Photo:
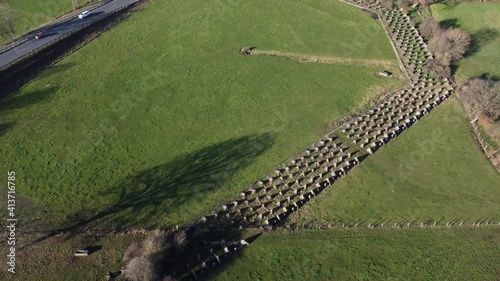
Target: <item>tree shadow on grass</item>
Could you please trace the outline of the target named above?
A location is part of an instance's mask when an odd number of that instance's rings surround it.
[[[460,3],[460,1],[458,0],[438,0],[436,3],[444,4],[447,8],[453,8],[459,5]]]
[[[228,184],[235,174],[249,165],[261,154],[271,147],[274,141],[274,137],[268,133],[257,135],[252,135],[236,139],[232,139],[218,144],[213,144],[203,149],[180,157],[170,162],[145,171],[135,176],[127,178],[119,185],[107,190],[101,195],[109,198],[113,198],[115,203],[100,211],[90,210],[86,212],[77,212],[70,218],[63,228],[53,231],[47,235],[38,239],[27,246],[37,243],[63,232],[74,232],[88,226],[110,226],[116,229],[126,228],[137,224],[147,225],[149,221],[156,221],[163,216],[168,216],[170,212],[176,212],[181,207],[188,206],[202,200],[206,195]]]
[[[42,102],[46,100],[57,91],[57,87],[48,87],[48,88],[41,90],[34,91],[22,94],[11,96],[0,100],[0,117],[3,112],[8,112],[38,103]],[[6,123],[0,124],[0,138],[7,134],[14,126],[16,124],[13,122],[8,122]]]
[[[14,125],[14,123],[12,122],[7,122],[9,123],[0,124],[0,138],[6,134],[11,130]]]
[[[56,73],[65,71],[76,65],[73,63],[61,63],[52,66],[47,71],[45,67],[43,69],[36,67],[36,64],[32,66],[28,69],[24,71],[17,72],[8,70],[8,73],[0,72],[0,104],[2,104],[5,99],[14,94],[23,86],[41,73],[44,73],[39,77],[43,79],[47,78]]]
[[[56,73],[62,72],[66,72],[69,69],[75,66],[76,64],[72,62],[66,62],[62,63],[58,63],[53,65],[48,69],[43,72],[40,76],[40,78],[45,78],[50,76]]]
[[[38,90],[20,94],[14,95],[0,100],[0,113],[2,112],[14,110],[18,109],[38,103],[47,100],[57,91],[58,87],[48,87],[42,90]]]
[[[484,80],[490,80],[494,82],[499,82],[500,80],[500,76],[497,76],[490,73],[484,73],[476,77]]]
[[[469,57],[481,51],[481,48],[493,41],[499,36],[499,32],[497,30],[489,28],[484,28],[470,35],[470,44],[468,50],[465,52],[464,57],[465,58]],[[455,75],[459,68],[459,64],[457,62],[453,62],[450,67],[451,67],[451,75]]]
[[[482,49],[481,48],[495,40],[499,35],[499,33],[497,30],[490,28],[483,28],[478,31],[470,35],[471,39],[471,40],[469,48],[464,55],[464,57],[468,57],[480,51]]]
[[[444,29],[453,28],[459,28],[460,26],[460,25],[457,18],[453,18],[449,19],[446,19],[439,22],[440,27]]]

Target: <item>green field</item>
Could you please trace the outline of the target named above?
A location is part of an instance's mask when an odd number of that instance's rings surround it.
[[[212,274],[212,280],[413,280],[494,280],[499,277],[500,251],[500,232],[497,227],[478,229],[425,229],[329,230],[274,233],[263,235],[241,253],[236,260],[231,261],[225,270]]]
[[[307,146],[323,134],[328,123],[352,110],[376,87],[396,88],[406,81],[380,78],[374,74],[381,67],[367,67],[354,64],[346,65],[301,63],[283,58],[238,55],[238,49],[247,46],[307,54],[397,61],[380,23],[352,7],[336,1],[282,2],[278,5],[263,0],[257,2],[195,1],[170,3],[155,1],[41,75],[14,95],[2,101],[0,108],[0,124],[5,128],[0,139],[0,150],[5,160],[0,165],[0,171],[14,170],[17,175],[17,190],[29,203],[52,215],[51,219],[73,223],[81,221],[85,223],[110,221],[109,225],[130,226],[163,226],[184,223],[195,218],[239,191],[265,173]],[[349,44],[344,43],[346,37],[353,38]]]
[[[6,161],[0,162],[0,172],[16,171],[17,211],[23,231],[56,229],[62,226],[86,226],[126,228],[163,228],[191,221],[240,191],[264,174],[324,135],[331,121],[347,115],[383,89],[394,89],[406,84],[399,69],[386,69],[397,74],[392,78],[381,78],[374,75],[384,67],[362,64],[368,60],[398,63],[380,23],[353,7],[337,1],[316,0],[296,1],[188,1],[166,2],[157,0],[149,3],[119,24],[45,72],[14,94],[0,101],[0,153]],[[380,218],[394,222],[404,219],[424,221],[430,218],[437,220],[500,218],[500,177],[474,142],[466,116],[453,97],[366,160],[338,182],[290,217],[289,223],[319,223],[365,219],[372,223]],[[496,280],[500,275],[500,228],[494,226],[481,228],[341,229],[290,232],[278,231],[263,235],[210,277],[215,280]],[[123,252],[135,236],[108,235],[103,237],[80,233],[45,239],[18,252],[18,280],[103,280],[105,273],[121,269]],[[456,24],[477,36],[478,50],[459,63],[458,78],[488,73],[498,77],[498,39],[494,34],[500,25],[493,13],[499,4],[467,3],[448,8],[433,4],[433,13],[443,20],[457,18]],[[45,15],[42,2],[7,1],[10,6],[33,14],[19,22],[19,30],[43,23],[71,8],[70,0]],[[238,49],[251,46],[282,53],[349,59],[337,64],[302,63],[282,57],[239,55]],[[89,257],[75,258],[71,252],[91,245],[101,245],[102,249]],[[23,234],[21,244],[32,242],[38,237]],[[0,185],[0,200],[6,201],[4,186]],[[1,269],[0,280],[11,278]],[[469,15],[470,10],[483,16]]]
[[[394,140],[371,156],[347,176],[322,193],[314,202],[300,210],[291,220],[297,222],[368,219],[372,222],[380,218],[398,220],[407,219],[423,221],[430,218],[437,220],[444,218],[450,221],[456,217],[478,219],[488,217],[499,218],[500,192],[499,185],[500,177],[473,139],[466,117],[456,100],[452,99],[446,102]]]
[[[473,39],[471,48],[466,57],[458,62],[458,69],[455,75],[458,80],[463,80],[469,77],[480,76],[484,74],[488,74],[492,77],[500,78],[500,16],[500,3],[460,3],[457,5],[451,6],[447,6],[443,4],[435,4],[431,6],[433,16],[445,24],[460,28],[468,32]]]
[[[23,35],[25,33],[39,27],[64,14],[73,10],[72,0],[1,0],[0,4],[4,9],[0,11],[7,14],[13,18],[14,28],[17,36]],[[78,5],[85,5],[89,0],[78,0]],[[0,38],[0,44],[5,43],[4,38]]]

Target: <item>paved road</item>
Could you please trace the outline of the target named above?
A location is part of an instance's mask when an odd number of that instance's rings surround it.
[[[25,56],[34,50],[50,43],[61,37],[78,29],[91,22],[93,22],[111,13],[124,6],[127,6],[140,0],[113,0],[100,7],[90,11],[90,15],[86,18],[80,20],[76,15],[76,17],[58,24],[52,25],[46,29],[42,28],[44,31],[45,37],[39,39],[31,38],[25,42],[1,54],[0,55],[0,69],[4,68],[7,65]]]

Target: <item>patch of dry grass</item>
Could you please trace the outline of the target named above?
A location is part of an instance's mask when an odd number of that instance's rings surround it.
[[[290,52],[285,52],[274,50],[261,50],[253,49],[251,52],[252,55],[262,55],[283,57],[291,59],[299,62],[308,63],[338,64],[356,64],[364,66],[381,66],[387,69],[392,69],[399,68],[399,65],[393,60],[369,59],[352,58],[344,57],[322,56],[292,53]]]

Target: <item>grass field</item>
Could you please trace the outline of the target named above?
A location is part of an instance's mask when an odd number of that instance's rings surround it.
[[[6,272],[7,267],[0,268],[0,280],[40,280],[55,281],[86,280],[90,281],[95,280],[105,280],[106,273],[121,270],[123,254],[128,245],[134,240],[144,239],[141,235],[121,235],[97,236],[85,234],[81,234],[73,237],[62,236],[54,238],[48,241],[35,245],[23,250],[18,250],[17,254],[16,275]],[[73,254],[76,249],[84,249],[91,246],[97,251],[86,257],[74,257]],[[21,240],[26,242],[35,238],[31,235],[22,235]],[[2,257],[2,262],[5,262],[6,257]]]
[[[223,271],[212,274],[212,280],[465,280],[496,280],[500,273],[500,232],[498,227],[478,229],[421,229],[333,230],[274,233],[262,236],[242,252],[234,262]]]
[[[367,59],[396,60],[379,23],[352,7],[336,1],[282,2],[278,5],[263,0],[255,2],[240,1],[228,3],[224,1],[152,2],[116,27],[47,71],[0,104],[0,122],[2,130],[0,145],[5,160],[0,165],[0,171],[15,170],[17,174],[17,190],[31,206],[37,206],[57,221],[80,222],[84,224],[109,220],[110,224],[124,226],[140,225],[161,226],[184,223],[200,215],[221,201],[235,194],[270,169],[293,155],[317,139],[331,120],[344,115],[357,106],[371,91],[381,87],[395,88],[403,84],[404,80],[379,78],[374,74],[381,68],[372,66],[301,63],[282,58],[243,56],[238,54],[239,49],[246,46],[308,54]],[[351,38],[349,44],[344,43],[347,37]]]
[[[471,48],[464,59],[460,60],[458,64],[458,69],[455,75],[458,80],[463,80],[469,77],[480,76],[484,74],[488,74],[497,79],[500,77],[500,51],[500,16],[500,3],[459,3],[458,5],[448,6],[441,4],[435,4],[431,6],[433,16],[448,26],[458,27],[468,32],[473,39]]]
[[[2,9],[0,13],[5,13],[13,18],[14,28],[17,36],[23,35],[23,34],[51,21],[52,20],[64,14],[73,10],[72,0],[2,0],[0,3]],[[82,5],[87,3],[87,0],[78,0],[78,5]],[[0,45],[5,42],[4,38],[0,38]]]
[[[499,187],[500,177],[477,146],[473,138],[465,115],[454,98],[439,107],[403,134],[366,160],[346,177],[328,189],[310,205],[301,209],[291,220],[296,222],[345,220],[354,219],[369,219],[373,222],[379,218],[388,219],[416,219],[425,220],[431,218],[438,220],[444,217],[449,220],[459,217],[477,219],[488,217],[500,218],[500,191]]]

